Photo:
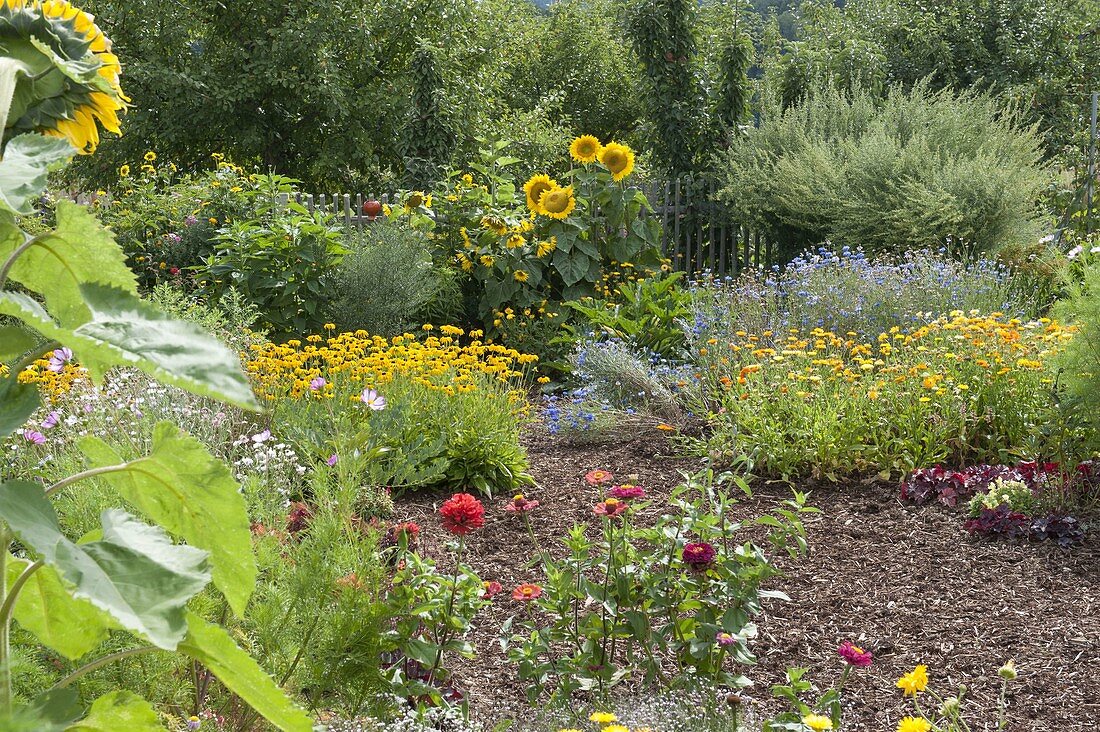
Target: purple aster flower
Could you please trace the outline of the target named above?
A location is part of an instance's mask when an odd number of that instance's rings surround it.
[[[382,411],[386,406],[386,402],[385,398],[379,395],[375,389],[364,389],[359,399],[370,408],[375,411]]]
[[[56,427],[60,420],[60,414],[56,411],[51,411],[43,421],[41,426],[44,429],[48,430]]]
[[[326,379],[319,376],[314,378],[309,382],[309,386],[310,390],[315,391],[319,391],[325,387],[327,383]]]
[[[201,720],[196,716],[192,715],[188,720],[186,725],[186,729],[191,732],[195,730],[199,730],[201,726]]]
[[[24,429],[22,434],[26,441],[36,445],[43,445],[46,441],[45,436],[40,432],[29,429]]]
[[[335,465],[338,461],[338,455],[334,453],[326,460],[326,464],[331,467]]]
[[[48,370],[55,372],[60,372],[68,362],[72,359],[73,355],[72,351],[67,346],[54,350],[49,359]]]

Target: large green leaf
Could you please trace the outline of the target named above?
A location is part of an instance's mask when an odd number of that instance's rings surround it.
[[[154,429],[152,450],[148,456],[129,463],[127,470],[103,476],[122,496],[150,519],[194,546],[210,552],[214,583],[238,615],[243,615],[255,583],[257,572],[246,505],[238,484],[224,463],[210,455],[202,443],[183,432],[170,422],[160,422]],[[81,441],[80,448],[95,467],[121,464],[125,461],[101,439],[90,436]]]
[[[72,722],[80,717],[83,711],[76,689],[65,687],[58,689],[52,689],[40,694],[26,704],[15,708],[11,716],[0,716],[0,732],[61,732]]]
[[[32,333],[18,326],[2,326],[0,330],[0,363],[13,361],[19,358],[36,346],[39,341]]]
[[[237,646],[227,632],[219,626],[208,623],[193,613],[187,613],[188,637],[179,645],[179,650],[197,660],[213,673],[227,688],[241,698],[277,728],[286,732],[310,732],[312,728],[311,718],[290,700],[269,675],[265,673],[251,657]]]
[[[22,293],[0,292],[0,313],[19,318],[49,339],[59,341],[69,347],[94,378],[98,379],[113,365],[132,365],[161,381],[201,395],[229,402],[254,411],[259,408],[247,379],[241,370],[239,359],[226,347],[195,324],[173,319],[125,291],[97,284],[84,284],[79,289],[92,314],[92,320],[75,329],[59,326],[37,302]]]
[[[18,382],[16,373],[0,379],[0,438],[11,434],[20,428],[37,408],[40,404],[40,399],[37,387],[32,384],[22,384]]]
[[[567,286],[575,284],[584,278],[589,269],[590,259],[584,252],[578,250],[568,253],[558,250],[554,252],[553,264]]]
[[[65,327],[74,328],[90,320],[89,306],[84,302],[80,288],[83,283],[97,283],[115,287],[135,295],[137,291],[136,277],[125,263],[125,256],[110,230],[103,226],[87,208],[70,201],[58,201],[56,209],[57,226],[53,231],[34,237],[35,244],[23,252],[15,262],[10,272],[11,279],[42,295],[49,312]],[[23,243],[23,234],[16,228],[17,237],[6,234],[0,239],[0,260],[5,259],[15,248]]]
[[[14,606],[14,617],[23,628],[31,633],[44,645],[71,660],[79,658],[94,649],[107,638],[110,622],[103,612],[87,601],[72,596],[53,567],[41,565],[23,586]],[[7,569],[9,588],[30,563],[9,555]]]
[[[77,152],[66,140],[34,133],[20,135],[10,140],[5,147],[0,165],[0,209],[21,215],[33,214],[33,204],[45,189],[48,171],[72,156]]]
[[[68,732],[162,732],[166,728],[160,723],[158,714],[151,704],[132,692],[121,690],[116,690],[98,698],[91,706],[86,717],[66,728]]]
[[[158,647],[173,651],[186,634],[185,605],[189,599],[200,592],[210,580],[206,551],[183,545],[174,545],[161,528],[143,523],[124,511],[113,509],[101,513],[102,539],[77,545],[61,533],[56,512],[39,484],[16,480],[0,484],[0,516],[29,548],[41,556],[45,563],[58,569],[64,579],[73,585],[72,595],[87,600],[116,619],[123,627],[143,636]]]

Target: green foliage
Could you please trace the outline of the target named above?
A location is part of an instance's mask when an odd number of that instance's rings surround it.
[[[1019,127],[1017,118],[1004,112],[991,96],[930,91],[922,84],[907,93],[895,87],[880,104],[864,91],[847,95],[825,88],[780,114],[766,117],[763,124],[735,141],[718,162],[725,184],[721,196],[741,219],[763,227],[777,243],[780,256],[788,259],[801,249],[823,241],[864,247],[870,251],[900,253],[909,249],[949,247],[954,253],[972,255],[1010,244],[1034,240],[1038,231],[1035,203],[1049,176],[1040,161],[1040,141],[1033,129]]]
[[[682,358],[687,339],[679,322],[691,314],[691,294],[680,286],[683,273],[677,272],[664,277],[651,277],[620,284],[614,297],[607,300],[584,300],[565,304],[584,318],[581,325],[568,326],[571,333],[582,336],[590,330],[600,335],[624,340],[635,346],[671,359]]]
[[[635,54],[641,62],[646,82],[646,114],[645,136],[659,164],[669,172],[680,173],[693,170],[706,156],[709,136],[705,95],[698,70],[697,5],[689,0],[640,0],[631,7],[628,25]]]
[[[720,75],[714,112],[728,130],[736,131],[749,118],[751,92],[748,72],[755,59],[755,49],[751,37],[739,28],[735,28],[732,37],[723,48],[720,61]]]
[[[319,330],[324,321],[325,303],[331,295],[327,280],[331,268],[345,252],[340,230],[332,224],[330,216],[318,211],[309,212],[304,206],[284,198],[292,193],[294,181],[275,175],[266,178],[263,196],[257,197],[250,219],[231,222],[218,232],[214,252],[199,271],[200,289],[215,301],[231,288],[260,310],[266,326],[277,333],[288,334]]]
[[[437,69],[436,51],[428,45],[421,45],[412,56],[410,70],[412,77],[412,94],[410,102],[409,118],[402,132],[406,185],[417,187],[427,186],[438,179],[442,167],[448,160],[455,143],[455,135],[445,115],[441,99],[443,95],[443,81]]]
[[[807,550],[800,515],[809,510],[801,493],[775,513],[742,523],[733,519],[734,490],[752,495],[744,480],[707,471],[691,477],[672,491],[668,509],[650,529],[633,525],[628,516],[649,506],[648,502],[630,503],[626,514],[604,520],[601,539],[589,539],[583,526],[575,526],[564,542],[568,554],[558,561],[537,547],[547,578],[542,594],[531,603],[535,610],[516,615],[504,622],[502,642],[528,688],[528,700],[533,704],[548,687],[554,698],[567,699],[576,691],[598,692],[603,700],[612,686],[631,676],[644,677],[646,683],[678,688],[706,680],[725,687],[743,687],[752,682],[732,670],[733,664],[750,664],[754,659],[748,644],[757,632],[751,618],[760,612],[760,597],[784,597],[780,592],[760,590],[761,582],[778,571],[755,542],[738,543],[736,537],[742,527],[753,523],[770,527],[768,537],[775,547],[797,557]],[[693,565],[684,551],[689,544],[706,546],[713,552],[711,560]]]
[[[433,265],[430,243],[422,233],[401,224],[381,220],[374,223],[346,245],[349,250],[332,272],[328,321],[336,324],[341,331],[365,330],[388,338],[417,327],[423,322],[422,317],[435,304],[446,306],[441,300],[449,283],[447,272]]]
[[[1060,381],[1065,385],[1067,405],[1078,415],[1092,426],[1095,446],[1100,422],[1100,256],[1092,252],[1095,240],[1085,241],[1086,249],[1081,253],[1082,261],[1076,270],[1079,275],[1069,283],[1067,296],[1055,305],[1052,314],[1057,319],[1077,326],[1080,330],[1058,358]]]

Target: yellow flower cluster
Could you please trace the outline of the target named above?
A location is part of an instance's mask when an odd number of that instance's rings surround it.
[[[537,361],[537,357],[480,340],[483,334],[478,330],[465,334],[461,328],[445,325],[439,327],[440,336],[430,335],[421,341],[409,333],[389,339],[370,335],[365,331],[343,333],[327,338],[317,335],[308,336],[305,341],[291,340],[283,344],[254,345],[245,365],[260,396],[270,400],[282,397],[332,398],[338,385],[352,385],[358,388],[379,388],[401,376],[445,395],[475,392],[486,385],[497,385],[509,390],[514,403],[521,404],[523,400],[520,388],[526,367]],[[472,339],[463,346],[458,339],[464,335]],[[427,324],[423,329],[430,333],[434,328]],[[315,379],[325,379],[319,388]]]
[[[19,373],[17,379],[19,383],[38,385],[40,391],[52,404],[74,388],[77,384],[89,381],[85,370],[72,362],[64,364],[60,371],[49,370],[49,359],[41,358]],[[6,376],[8,372],[7,367],[0,365],[0,377]]]
[[[1046,319],[1025,323],[1017,319],[1004,319],[1002,314],[981,315],[957,311],[906,333],[896,326],[870,342],[859,341],[854,333],[838,334],[815,328],[807,333],[794,328],[785,334],[766,331],[758,335],[737,331],[735,339],[721,345],[715,338],[699,349],[699,355],[719,368],[721,385],[732,389],[734,382],[746,391],[763,386],[810,399],[822,385],[846,384],[874,401],[887,389],[914,389],[923,403],[946,393],[965,392],[971,388],[970,379],[1014,379],[1019,372],[1041,371],[1050,358],[1077,330]],[[740,366],[736,379],[732,378],[733,368]],[[758,371],[761,378],[751,378]]]

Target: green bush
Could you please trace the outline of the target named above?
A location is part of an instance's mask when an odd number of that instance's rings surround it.
[[[1055,319],[1076,325],[1079,329],[1076,336],[1059,355],[1060,379],[1064,383],[1068,406],[1090,423],[1093,446],[1100,445],[1100,339],[1100,252],[1093,253],[1095,238],[1082,246],[1082,263],[1076,270],[1079,276],[1068,284],[1068,296],[1054,306],[1053,315]]]
[[[335,268],[331,276],[332,297],[328,320],[344,331],[366,330],[373,334],[391,337],[420,324],[420,315],[441,293],[446,285],[443,274],[434,267],[428,241],[422,233],[400,224],[381,220],[356,236],[354,241],[348,243],[349,251]]]
[[[717,164],[726,184],[720,194],[743,220],[764,228],[777,242],[779,255],[789,258],[805,247],[827,240],[877,252],[900,253],[911,249],[949,247],[953,253],[971,255],[1034,240],[1039,232],[1035,203],[1049,177],[1041,162],[1041,141],[1035,129],[1019,126],[1017,117],[988,95],[931,91],[921,83],[908,92],[893,88],[881,102],[862,90],[846,94],[827,88],[818,90],[785,111],[765,115],[763,124],[735,141]]]

